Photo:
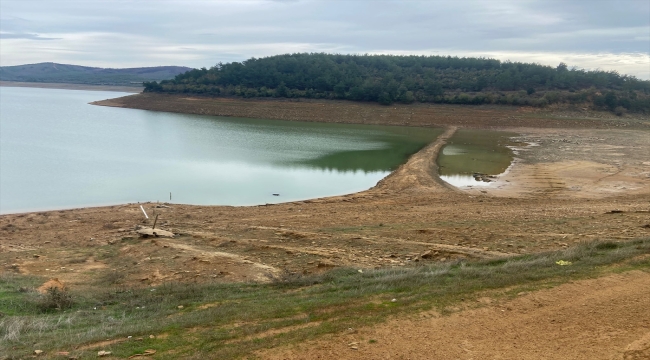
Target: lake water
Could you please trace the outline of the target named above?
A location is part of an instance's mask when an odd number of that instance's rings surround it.
[[[0,87],[0,213],[5,213],[151,201],[169,202],[171,191],[173,203],[235,205],[248,205],[281,202],[350,193],[368,189],[441,133],[441,129],[432,129],[311,123],[188,115],[94,106],[87,104],[92,101],[129,95],[124,93],[27,88]]]
[[[513,142],[509,139],[516,134],[504,132],[467,129],[460,129],[448,140],[439,155],[437,162],[441,178],[452,185],[459,187],[470,186],[486,186],[491,182],[477,181],[473,174],[497,175],[505,172],[512,162],[513,158],[513,152],[508,146]]]

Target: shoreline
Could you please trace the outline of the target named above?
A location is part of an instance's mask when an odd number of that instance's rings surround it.
[[[343,123],[389,125],[419,127],[441,126],[447,129],[445,133],[416,153],[411,155],[407,161],[368,189],[352,193],[269,204],[234,206],[239,207],[269,206],[304,201],[310,202],[354,196],[362,196],[373,191],[385,192],[386,184],[391,183],[389,191],[402,191],[409,188],[441,188],[447,191],[475,194],[480,193],[501,197],[526,197],[535,191],[521,184],[528,181],[519,172],[525,172],[519,168],[526,167],[526,160],[517,156],[519,151],[528,151],[533,142],[524,147],[513,147],[514,159],[504,173],[496,175],[496,180],[484,186],[472,185],[456,186],[443,180],[438,171],[436,161],[438,152],[458,128],[472,128],[516,132],[523,136],[522,132],[558,128],[557,119],[549,119],[547,114],[539,114],[530,118],[540,127],[521,127],[515,128],[507,121],[497,124],[486,122],[479,125],[468,123],[464,117],[477,107],[482,116],[506,115],[519,114],[511,117],[518,121],[527,119],[525,113],[529,113],[530,109],[510,107],[484,106],[469,108],[465,106],[420,104],[416,105],[399,105],[383,106],[375,104],[359,104],[348,101],[338,101],[274,99],[270,100],[204,97],[200,98],[177,95],[141,94],[133,95],[91,102],[91,105],[139,109],[154,111],[186,113],[198,113],[206,114],[217,111],[225,113],[216,116],[241,116],[233,108],[246,112],[246,117],[256,118],[242,105],[279,105],[288,109],[286,114],[277,114],[270,118],[288,121],[338,122]],[[352,108],[343,110],[352,117],[343,119],[324,119],[312,114],[295,117],[295,107],[306,107],[314,108],[337,106]],[[4,216],[44,212],[69,211],[131,205],[136,203],[112,203],[72,207],[33,209],[17,212],[1,213],[0,217]],[[37,87],[64,86],[60,89],[71,89],[78,86],[80,90],[104,88],[122,88],[106,86],[44,83],[24,83],[0,81],[0,87],[10,83],[20,86]],[[418,111],[431,114],[430,108],[436,110],[438,116],[425,123],[421,121],[404,121],[405,108],[408,120],[413,120]],[[604,120],[585,118],[562,124],[572,127],[581,121],[586,123],[580,125],[593,125],[593,121],[598,121],[608,129],[611,124]],[[445,118],[451,112],[460,112],[453,121],[454,125],[439,125],[450,120]],[[626,123],[623,128],[640,126],[643,131],[646,124],[650,130],[650,118],[647,123]],[[419,174],[413,174],[413,166],[405,166],[415,161],[422,162],[429,161],[428,165],[417,164]],[[194,112],[182,107],[170,111],[170,107],[178,106],[179,102],[193,105]],[[350,113],[351,109],[359,111],[366,106],[362,121]],[[173,205],[227,207],[232,205],[201,205],[168,203]],[[368,120],[369,115],[377,115],[388,118],[372,121]],[[205,101],[211,102],[212,108],[207,110],[201,107]],[[539,123],[540,119],[546,119],[546,122]],[[154,204],[154,202],[145,202],[142,204]],[[137,101],[144,98],[144,103]]]
[[[448,130],[431,143],[416,153],[412,154],[406,162],[368,189],[352,193],[269,204],[247,205],[237,205],[233,207],[252,207],[277,205],[304,201],[309,202],[348,197],[363,196],[367,193],[376,191],[383,192],[387,182],[392,182],[390,191],[397,189],[402,191],[408,188],[441,188],[448,191],[472,194],[487,194],[500,197],[527,197],[536,190],[521,184],[528,181],[519,172],[527,173],[531,171],[519,169],[526,166],[526,160],[517,156],[519,151],[527,152],[532,145],[540,145],[532,142],[524,147],[512,147],[514,155],[513,160],[507,169],[501,174],[496,175],[496,179],[485,186],[472,185],[456,186],[443,180],[437,170],[436,158],[439,150],[444,146],[445,142],[459,127],[472,128],[486,128],[498,131],[522,132],[556,128],[558,122],[551,120],[537,128],[520,127],[514,129],[504,124],[497,126],[490,124],[483,124],[479,126],[470,126],[461,118],[466,114],[461,114],[459,124],[455,125],[441,125]],[[404,113],[404,109],[411,105],[392,105],[387,107],[374,104],[365,104],[359,105],[348,101],[290,100],[271,100],[220,98],[203,98],[213,101],[213,105],[218,107],[225,104],[239,106],[243,104],[262,104],[275,103],[289,108],[294,105],[304,103],[318,107],[329,105],[347,105],[359,107],[368,106],[375,112],[397,110],[397,118]],[[325,120],[321,118],[311,119],[299,119],[285,114],[275,119],[284,120],[326,122],[341,122],[359,124],[374,124],[419,127],[442,126],[434,122],[429,123],[402,121],[396,121],[360,122],[352,115],[352,121]],[[146,109],[141,103],[133,103],[131,100],[143,97],[159,97],[159,94],[139,94],[91,102],[91,105],[139,109]],[[14,215],[44,212],[69,211],[131,205],[136,203],[112,203],[70,207],[33,209],[17,212],[1,213],[0,217]],[[168,106],[177,105],[176,101],[193,103],[202,99],[170,95],[160,95],[163,100],[173,100],[167,105],[153,102],[149,107],[157,111],[169,112]],[[416,110],[420,110],[440,107],[451,113],[461,108],[467,112],[468,106],[438,105],[424,105],[415,107],[410,113],[409,119],[413,118]],[[0,85],[4,87],[6,83],[24,84],[52,85],[69,85],[73,87],[80,86],[79,90],[87,90],[86,87],[103,87],[92,85],[34,83],[19,83],[2,81]],[[423,162],[427,158],[431,161],[427,166],[417,165],[419,174],[412,174],[412,166],[405,166],[414,161]],[[485,111],[492,112],[499,110],[503,110],[518,114],[522,109],[487,106]],[[233,205],[223,205],[217,204],[203,205],[168,203],[161,203],[186,206],[200,206],[229,207]],[[189,113],[185,107],[171,112]],[[583,119],[590,124],[594,119]],[[204,108],[199,108],[199,112],[206,112]],[[145,202],[141,204],[156,204],[153,202]],[[534,121],[539,121],[539,117],[533,117]],[[404,173],[397,174],[405,169],[409,169]],[[240,116],[228,114],[220,116]],[[596,196],[604,194],[597,192]],[[648,124],[650,129],[650,120]]]
[[[379,122],[385,125],[401,125],[407,114],[410,126],[430,126],[445,121],[457,123],[445,126],[445,132],[370,189],[351,194],[255,206],[190,205],[166,203],[125,204],[0,215],[0,259],[16,251],[39,251],[56,253],[48,261],[65,263],[71,249],[118,244],[126,238],[138,238],[137,226],[152,226],[152,220],[143,218],[139,205],[145,206],[148,213],[160,215],[159,228],[175,233],[182,239],[189,239],[206,251],[218,244],[231,243],[226,252],[247,258],[257,253],[254,263],[277,268],[281,264],[286,271],[309,273],[322,271],[330,267],[353,266],[372,268],[387,266],[405,266],[417,253],[436,248],[440,259],[505,256],[551,250],[590,239],[607,238],[621,239],[646,234],[639,216],[629,218],[634,224],[620,222],[613,216],[596,216],[615,209],[632,213],[646,211],[650,193],[650,140],[649,130],[570,128],[556,128],[554,118],[544,128],[538,115],[531,119],[541,127],[507,127],[508,131],[518,133],[517,142],[538,144],[519,149],[512,166],[491,186],[469,189],[456,188],[440,179],[435,158],[443,144],[457,129],[468,126],[467,118],[473,114],[469,109],[453,118],[445,117],[458,109],[444,106],[443,115],[429,119],[416,116],[419,109],[430,115],[430,107],[373,107],[364,115],[396,112],[393,116]],[[251,268],[243,263],[235,269],[226,264],[222,270],[232,274],[221,279],[227,282],[247,281],[249,277],[260,278],[259,266]],[[27,261],[17,267],[24,274],[43,275],[41,267],[55,268],[53,263]],[[182,274],[171,270],[178,265],[174,261],[156,270],[171,274],[152,277],[148,283],[154,284],[162,279],[182,281]],[[257,111],[269,106],[277,110],[284,106],[284,115],[297,113],[293,102],[257,103]],[[153,270],[144,262],[125,280],[130,284],[142,284],[138,279]],[[83,286],[82,279],[72,274],[62,279],[76,286]],[[331,248],[348,248],[349,256],[335,256]],[[301,116],[323,121],[321,110]],[[392,253],[400,259],[387,262],[384,257]],[[308,103],[308,107],[322,108],[321,103]],[[347,118],[350,122],[359,119],[358,113]],[[181,265],[202,268],[202,263]],[[143,249],[142,257],[155,249]],[[295,258],[294,253],[305,254],[305,258]],[[322,260],[331,265],[314,266]],[[344,106],[338,111],[349,112],[351,108]],[[267,249],[285,249],[280,253]],[[109,261],[106,268],[115,268]]]
[[[83,84],[61,83],[50,83],[28,82],[0,81],[0,87],[21,87],[36,88],[51,89],[74,90],[99,91],[108,91],[132,93],[139,93],[145,88],[141,87],[122,86],[114,85],[99,85]]]
[[[631,115],[620,117],[610,113],[569,109],[564,110],[492,105],[481,105],[477,106],[417,103],[408,105],[396,103],[388,106],[370,103],[335,100],[293,99],[249,99],[218,97],[204,97],[188,95],[174,95],[150,93],[143,93],[121,97],[91,102],[92,105],[200,115],[252,118],[259,118],[295,121],[424,127],[439,127],[456,126],[460,128],[495,129],[524,128],[563,128],[572,129],[581,128],[604,129],[650,129],[650,117],[641,115]]]
[[[298,200],[291,200],[283,202],[252,205],[234,205],[212,204],[207,205],[174,203],[170,202],[155,202],[151,201],[145,202],[113,203],[70,207],[35,209],[16,212],[0,213],[0,217],[4,216],[48,212],[96,209],[109,207],[148,204],[157,204],[191,206],[228,207],[251,207],[268,206],[300,202],[325,200],[353,196],[365,196],[366,193],[390,191],[396,188],[403,189],[414,186],[421,186],[431,188],[441,187],[452,191],[456,189],[453,185],[447,183],[440,178],[437,169],[436,159],[440,150],[457,129],[456,127],[449,127],[430,143],[409,157],[407,161],[391,172],[367,189],[355,192],[321,197],[317,197]],[[407,183],[399,184],[407,178]]]

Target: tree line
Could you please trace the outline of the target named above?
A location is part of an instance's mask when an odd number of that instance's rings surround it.
[[[588,71],[568,67],[564,62],[555,67],[531,63],[511,62],[485,58],[463,58],[447,56],[344,55],[317,53],[297,53],[250,59],[242,62],[220,63],[211,68],[194,69],[178,75],[174,79],[157,82],[144,82],[145,92],[181,93],[234,96],[250,98],[266,97],[332,99],[374,102],[387,105],[397,102],[404,103],[418,102],[460,104],[496,104],[542,106],[557,103],[586,105],[618,112],[650,112],[650,81],[645,81],[613,71]]]

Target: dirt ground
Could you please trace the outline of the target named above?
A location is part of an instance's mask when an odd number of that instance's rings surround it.
[[[650,129],[650,123],[647,116],[629,114],[624,117],[617,117],[610,113],[601,112],[579,107],[556,109],[549,108],[545,109],[487,105],[477,106],[444,105],[436,104],[396,104],[385,106],[374,103],[364,103],[347,101],[296,99],[269,99],[216,98],[181,95],[172,95],[146,93],[93,102],[95,105],[203,115],[224,116],[321,122],[436,127],[454,126],[478,128],[521,127],[548,128],[598,128],[602,129],[633,128]]]
[[[581,118],[569,111],[558,113],[516,108],[487,108],[412,106],[381,107],[310,102],[260,102],[240,101],[237,116],[251,116],[264,111],[278,118],[317,121],[331,121],[346,113],[350,122],[370,123],[385,113],[389,119],[378,123],[426,126],[445,126],[447,132],[370,190],[355,194],[272,205],[241,207],[148,203],[6,215],[0,216],[0,265],[4,270],[58,279],[71,288],[88,288],[109,282],[129,286],[152,286],[168,281],[268,281],[284,275],[318,273],[341,265],[362,268],[394,267],[461,258],[491,258],[559,249],[595,239],[624,240],[650,236],[650,120],[640,117],[621,117],[585,111]],[[403,358],[445,358],[473,359],[492,358],[593,358],[583,354],[598,354],[599,358],[642,359],[650,346],[649,274],[635,273],[565,285],[478,310],[465,310],[449,317],[397,320],[351,335],[341,335],[308,344],[309,357]],[[515,164],[488,187],[455,189],[438,178],[435,159],[445,140],[460,127],[492,127],[518,133]],[[136,232],[136,228],[153,224],[142,216],[141,204],[152,218],[158,215],[158,228],[174,232],[175,238],[142,238]],[[157,100],[139,108],[163,110],[198,100]],[[276,358],[303,358],[304,347],[273,353]],[[228,98],[212,104],[211,113],[236,109]],[[138,96],[113,100],[113,106],[132,106]],[[622,352],[628,344],[631,349],[642,348],[639,356]],[[349,350],[350,342],[359,342],[358,351]],[[323,106],[335,109],[327,119]],[[301,107],[317,110],[301,114]]]
[[[487,306],[468,310],[458,311],[448,316],[441,316],[435,313],[416,314],[406,319],[396,319],[371,328],[353,329],[344,334],[331,335],[318,340],[258,353],[261,358],[268,359],[456,359],[470,360],[491,359],[514,359],[635,360],[650,359],[650,295],[650,273],[637,271],[623,274],[565,284],[552,289],[520,294],[515,300],[499,301],[486,296],[478,300]]]

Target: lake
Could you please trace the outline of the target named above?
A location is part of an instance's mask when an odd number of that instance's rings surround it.
[[[27,88],[0,87],[0,213],[7,213],[152,201],[209,205],[250,205],[282,202],[350,193],[368,189],[441,133],[441,129],[312,123],[189,115],[95,106],[87,104],[93,101],[129,95],[125,93]]]

